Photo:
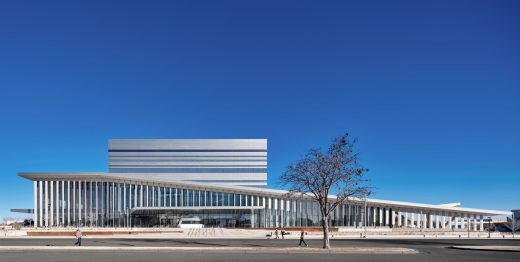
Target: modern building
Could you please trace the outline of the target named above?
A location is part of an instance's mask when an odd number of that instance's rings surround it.
[[[129,227],[176,226],[182,218],[197,217],[206,227],[245,227],[262,228],[285,227],[320,227],[320,216],[317,203],[308,196],[290,196],[285,190],[267,189],[267,139],[195,139],[191,140],[109,140],[109,172],[89,173],[21,172],[19,176],[33,181],[34,193],[34,227]],[[355,199],[338,207],[330,217],[330,225],[334,227],[402,227],[447,230],[482,231],[484,227],[484,216],[511,215],[511,212],[460,207],[456,204],[436,205],[373,199]]]

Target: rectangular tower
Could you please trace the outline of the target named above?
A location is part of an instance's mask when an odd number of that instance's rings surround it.
[[[134,176],[167,180],[177,180],[207,183],[211,183],[240,186],[267,187],[267,139],[158,139],[144,140],[110,139],[109,144],[109,173],[123,173]]]

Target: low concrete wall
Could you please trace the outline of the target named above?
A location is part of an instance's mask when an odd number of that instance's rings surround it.
[[[123,231],[119,230],[115,231],[107,230],[108,231],[91,230],[93,231],[88,230],[81,231],[83,236],[110,235],[126,235],[149,234],[173,233],[184,233],[181,230],[177,231],[159,231],[155,230],[145,231]],[[27,231],[27,236],[75,236],[75,230],[67,231],[51,231],[53,230],[40,231]]]

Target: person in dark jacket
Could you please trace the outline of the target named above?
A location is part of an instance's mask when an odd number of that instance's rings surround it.
[[[304,239],[305,233],[303,229],[302,227],[300,235],[300,240],[299,245],[301,248],[302,243],[305,244],[306,247],[308,247],[308,246]]]

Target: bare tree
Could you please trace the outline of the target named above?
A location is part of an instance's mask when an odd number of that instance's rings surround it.
[[[357,139],[350,139],[348,133],[335,139],[326,152],[322,152],[319,148],[312,149],[298,161],[288,166],[287,170],[283,174],[281,178],[281,183],[289,189],[289,194],[307,194],[319,203],[323,233],[323,248],[330,249],[329,230],[329,216],[338,206],[347,202],[354,198],[361,198],[370,195],[370,188],[365,185],[366,180],[363,175],[368,169],[362,167],[359,163],[359,153],[355,152],[354,149]],[[335,194],[335,196],[328,195]]]

